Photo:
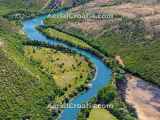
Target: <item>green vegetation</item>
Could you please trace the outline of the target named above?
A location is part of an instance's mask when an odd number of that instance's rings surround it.
[[[107,55],[111,56],[120,55],[116,52],[120,52],[122,48],[125,48],[127,54],[126,58],[130,54],[127,52],[132,52],[126,50],[132,48],[128,46],[126,47],[123,46],[123,43],[129,43],[127,44],[138,45],[134,43],[138,42],[140,43],[145,40],[143,39],[145,34],[144,31],[143,26],[139,26],[143,23],[139,23],[139,21],[128,21],[128,19],[124,19],[121,24],[119,22],[120,28],[119,34],[111,30],[105,30],[102,35],[97,38],[95,38],[91,35],[82,31],[79,29],[75,28],[67,29],[64,27],[62,27],[63,25],[58,26],[57,24],[51,28],[44,28],[45,31],[47,29],[54,30],[54,27],[57,29],[61,29],[59,30],[67,33],[72,36],[77,37],[83,40],[95,48],[96,48],[101,51]],[[101,90],[96,98],[96,100],[91,102],[101,104],[110,104],[114,106],[113,108],[108,108],[108,109],[117,119],[122,120],[136,120],[136,114],[133,108],[124,102],[124,101],[119,95],[117,90],[117,85],[124,77],[124,75],[125,71],[117,66],[116,62],[110,58],[106,61],[113,70],[115,76],[113,78],[112,84],[110,84]],[[89,116],[91,109],[82,109],[80,113],[79,112],[78,120],[86,120]],[[122,37],[124,40],[118,43],[116,41],[121,40],[122,40]],[[132,51],[134,47],[135,50],[137,46],[133,46]],[[126,66],[125,69],[127,69],[132,70]],[[116,48],[119,44],[121,47]],[[126,28],[130,30],[125,31]],[[129,22],[128,26],[126,24]],[[48,22],[47,24],[49,26],[50,26]],[[124,57],[120,54],[122,58]],[[127,66],[126,62],[125,60],[125,66],[126,64]],[[63,31],[61,28],[64,28]],[[138,32],[136,31],[134,30],[138,30]],[[137,73],[139,72],[135,72],[133,73]],[[115,40],[114,41],[110,41],[113,40]],[[113,79],[115,78],[116,80]]]
[[[20,119],[36,119],[40,120],[49,119],[54,119],[59,111],[59,110],[55,113],[49,111],[47,106],[53,102],[59,103],[66,102],[72,97],[78,94],[78,92],[87,89],[87,85],[88,81],[92,78],[93,70],[91,63],[81,56],[75,54],[60,47],[59,48],[62,52],[58,51],[54,49],[35,47],[30,46],[26,47],[22,44],[27,40],[23,33],[17,25],[13,22],[3,18],[0,18],[0,47],[2,48],[0,51],[0,83],[1,81],[0,93],[1,97],[0,102],[0,119],[11,119],[15,120]],[[65,78],[65,81],[61,79]],[[68,64],[65,63],[68,62]]]
[[[25,68],[17,64],[10,59],[5,54],[1,49],[0,52],[0,84],[1,82],[0,91],[0,119],[16,120],[19,119],[35,119],[42,120],[51,118],[51,115],[47,108],[47,106],[51,101],[55,99],[55,96],[58,96],[60,92],[60,89],[58,89],[53,81],[46,79],[40,79],[37,74],[37,76],[33,76],[32,73]]]
[[[98,95],[97,96],[98,101],[101,103],[102,103],[106,104],[110,102],[114,99],[117,94],[117,91],[115,87],[116,86],[110,85],[106,87],[99,91]]]
[[[35,16],[44,5],[46,0],[39,0],[41,1],[34,0],[30,1],[26,0],[13,0],[15,1],[7,0],[1,0],[0,3],[0,84],[0,119],[7,120],[29,119],[38,120],[51,120],[56,118],[60,111],[61,110],[53,111],[47,106],[53,103],[59,103],[68,102],[68,100],[76,95],[80,92],[88,88],[87,84],[92,77],[94,69],[91,63],[81,56],[73,53],[72,51],[69,51],[59,46],[57,51],[54,47],[48,48],[43,48],[38,47],[24,46],[24,43],[26,43],[27,39],[18,23],[23,19],[29,18]],[[50,47],[46,45],[45,45],[45,47]]]
[[[69,86],[72,88],[78,87],[84,84],[87,80],[91,79],[92,73],[91,74],[92,69],[90,68],[93,68],[91,63],[90,63],[83,57],[77,54],[73,54],[73,53],[69,51],[67,52],[57,51],[56,49],[33,47],[30,46],[25,48],[25,55],[29,58],[32,63],[37,65],[37,68],[38,66],[43,73],[47,72],[47,74],[51,74],[55,81],[58,86],[64,88]]]
[[[87,89],[87,85],[92,78],[94,73],[94,69],[91,63],[88,61],[83,57],[68,50],[60,51],[55,49],[38,47],[27,46],[26,48],[25,46],[25,54],[29,60],[32,65],[33,65],[41,71],[42,73],[47,74],[52,78],[53,78],[57,86],[63,89],[64,93],[63,92],[63,96],[55,98],[57,99],[53,102],[56,102],[61,103],[66,101],[78,94],[78,93]]]
[[[52,16],[54,17],[49,17],[44,20],[44,24],[47,26],[48,26],[52,27],[53,25],[53,27],[57,25],[60,25],[67,22],[68,21],[77,22],[78,21],[82,21],[82,19],[74,17],[74,14],[69,13],[71,12],[65,12],[67,13],[63,13]],[[64,18],[60,15],[66,15],[64,14],[68,14],[71,16],[67,18]]]
[[[29,63],[23,53],[24,53],[24,47],[22,43],[26,40],[25,36],[24,36],[19,27],[16,26],[14,22],[10,22],[4,18],[0,18],[0,42],[4,44],[1,45],[0,56],[0,84],[1,82],[0,89],[0,97],[1,95],[0,102],[0,119],[16,120],[19,119],[39,119],[37,120],[51,119],[52,117],[50,112],[48,111],[47,106],[51,101],[55,99],[55,96],[59,96],[62,91],[62,90],[57,87],[53,79],[48,76],[48,75],[43,73]]]
[[[98,93],[97,97],[93,97],[89,102],[89,104],[93,104],[92,105],[96,104],[107,105],[105,109],[108,111],[119,120],[137,120],[137,115],[135,110],[132,106],[127,104],[124,100],[124,95],[121,95],[124,93],[121,93],[120,89],[120,85],[121,85],[124,79],[125,71],[118,65],[114,59],[110,58],[108,59],[107,59],[106,63],[111,67],[113,71],[113,75],[112,79],[108,85],[100,90]],[[81,109],[80,113],[78,115],[78,120],[88,120],[89,116],[90,118],[91,110],[92,112],[93,108],[84,108],[86,109]]]
[[[160,57],[159,52],[160,48],[158,47],[160,44],[159,40],[150,40],[144,39],[143,35],[143,31],[141,31],[141,29],[136,28],[144,25],[137,25],[133,27],[137,27],[134,29],[129,23],[128,25],[126,21],[126,26],[128,27],[122,28],[124,27],[121,28],[122,30],[121,34],[117,33],[111,33],[107,32],[102,36],[99,38],[88,41],[89,43],[93,45],[104,53],[106,53],[111,56],[120,55],[125,64],[127,70],[131,71],[131,72],[139,75],[143,78],[158,85],[160,85],[160,65],[158,61],[160,60]],[[126,30],[130,32],[125,32]],[[136,39],[135,37],[136,35]]]
[[[0,102],[0,119],[13,119],[13,120],[30,118],[31,119],[37,119],[42,120],[50,118],[51,116],[50,112],[47,109],[47,104],[58,95],[61,90],[59,89],[58,88],[55,84],[53,79],[48,78],[48,75],[44,74],[43,74],[33,66],[28,63],[25,58],[23,54],[23,47],[22,42],[26,39],[18,27],[12,22],[10,22],[3,18],[0,18],[0,39],[3,44],[1,45],[0,56],[0,84],[1,82],[0,91],[0,97],[1,95]],[[53,99],[48,99],[51,97]]]
[[[117,26],[113,24],[111,24],[110,28],[109,26],[103,27],[105,28],[101,31],[100,35],[96,34],[91,34],[84,31],[77,27],[63,27],[67,24],[56,26],[56,29],[58,29],[63,32],[83,40],[93,47],[97,49],[106,55],[114,57],[117,55],[121,56],[121,57],[125,64],[125,68],[126,70],[138,75],[143,78],[158,85],[160,85],[160,62],[159,64],[160,58],[159,52],[160,50],[160,46],[159,48],[160,43],[159,40],[155,39],[149,39],[145,38],[146,34],[144,31],[144,25],[142,21],[135,19],[130,19],[124,18],[122,17]],[[116,29],[112,29],[114,25]],[[47,22],[47,25],[49,25],[49,22]]]
[[[122,120],[137,120],[137,115],[136,117],[135,111],[132,107],[128,105],[123,101],[122,100],[117,98],[118,99],[114,99],[110,104],[114,106],[113,108],[109,109],[109,110],[113,115],[117,117],[117,119]]]
[[[66,19],[64,18],[57,18],[51,19],[53,18],[46,18],[44,21],[45,24],[47,25],[48,24],[52,26],[57,25],[58,25],[62,24],[66,22]]]
[[[89,118],[86,120],[117,120],[114,116],[113,117],[111,113],[104,109],[92,109],[90,113]]]
[[[0,103],[0,110],[1,116],[0,114],[0,119],[26,119],[26,118],[42,120],[47,119],[53,119],[50,112],[47,107],[49,103],[55,102],[59,102],[61,103],[74,96],[78,93],[79,89],[84,90],[84,83],[86,84],[92,78],[91,67],[92,65],[85,59],[79,55],[75,55],[71,52],[65,53],[66,52],[61,52],[47,48],[29,47],[24,47],[22,43],[26,40],[25,36],[22,33],[19,28],[20,27],[15,26],[14,22],[10,22],[5,19],[1,18],[0,37],[2,43],[0,47],[2,48],[0,52],[0,80],[1,84],[0,91],[1,96]],[[65,77],[67,84],[63,88],[59,88],[57,83],[64,83],[65,84],[63,80],[58,77]],[[65,62],[71,62],[72,64],[68,63],[66,66]],[[52,72],[56,75],[53,78]],[[75,81],[71,76],[76,77]],[[55,63],[52,66],[52,62]],[[66,94],[64,98],[64,93]],[[58,114],[56,113],[54,116]],[[7,33],[10,32],[10,34]]]
[[[46,107],[53,103],[59,103],[68,102],[69,99],[75,96],[79,92],[87,89],[88,82],[92,77],[93,71],[94,73],[93,67],[86,59],[79,55],[76,55],[70,51],[64,50],[63,52],[55,49],[38,47],[28,46],[25,47],[23,44],[27,39],[24,34],[14,21],[8,21],[6,18],[10,20],[19,20],[35,16],[39,10],[43,7],[45,0],[39,0],[41,1],[34,0],[30,2],[19,0],[12,2],[9,0],[0,0],[0,15],[6,16],[4,18],[0,17],[0,84],[0,119],[15,120],[19,119],[50,120],[54,119],[60,110],[54,112]],[[52,26],[52,28],[45,28],[39,27],[38,29],[44,33],[49,37],[59,39],[72,45],[86,49],[93,49],[92,46],[105,54],[113,57],[117,55],[121,56],[125,64],[125,69],[141,76],[147,80],[160,85],[160,57],[159,53],[160,47],[159,48],[160,42],[157,40],[150,40],[145,38],[144,28],[144,24],[136,20],[122,19],[119,24],[119,27],[117,31],[105,27],[101,35],[97,37],[93,34],[87,33],[77,28],[71,28],[62,30],[63,26],[62,24],[65,23],[65,19],[52,19],[48,18],[45,22],[48,26]],[[109,65],[111,66],[116,74],[115,78],[116,80],[101,90],[93,102],[93,103],[104,104],[111,104],[115,107],[108,109],[109,113],[104,109],[98,110],[92,109],[82,109],[79,115],[79,120],[83,120],[89,117],[89,120],[102,118],[103,119],[136,120],[135,111],[129,106],[119,97],[116,84],[123,78],[123,70],[113,64],[116,62],[111,60]],[[53,29],[54,25],[56,25],[57,30]],[[110,115],[111,112],[116,118]],[[64,32],[69,34],[62,33]]]
[[[114,107],[109,107],[105,109],[108,111],[114,116],[118,119],[121,120],[137,120],[136,118],[136,114],[133,108],[127,104],[119,97],[116,88],[115,90],[115,85],[111,84],[109,84],[109,85],[102,89],[99,93],[98,97],[97,97],[89,102],[91,104],[95,104],[110,105]],[[94,119],[91,117],[98,117],[99,114],[97,113],[98,114],[93,114],[92,111],[93,110],[95,109],[88,108],[86,109],[82,109],[78,116],[78,120],[87,120],[91,118]],[[105,98],[109,98],[111,95],[111,98],[109,100]],[[102,115],[101,117],[103,117]],[[107,91],[108,90],[110,91]],[[108,101],[105,101],[106,100]],[[99,112],[99,109],[98,110]]]
[[[39,27],[38,29],[42,32],[49,37],[62,40],[63,41],[75,46],[86,49],[90,49],[91,48],[88,44],[81,40],[77,38],[70,35],[68,35],[64,33],[51,28],[43,28]]]
[[[136,118],[135,111],[129,106],[118,96],[117,87],[113,83],[111,84],[110,84],[104,88],[100,91],[99,92],[98,96],[97,97],[97,102],[101,104],[110,104],[114,107],[112,108],[108,108],[109,111],[120,120],[136,120]],[[116,83],[118,82],[117,80]]]
[[[39,1],[35,0],[13,0],[15,1],[9,0],[1,0],[0,3],[0,15],[6,15],[6,14],[14,12],[19,10],[30,11],[35,11],[35,12],[39,10],[46,4],[46,0],[37,0]]]

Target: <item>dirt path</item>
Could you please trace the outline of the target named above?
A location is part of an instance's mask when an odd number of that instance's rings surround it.
[[[3,45],[3,44],[0,40],[0,49]]]
[[[120,65],[124,67],[125,67],[125,65],[121,57],[122,56],[117,55],[116,54],[115,59],[118,63]]]
[[[157,87],[146,82],[145,81],[131,75],[127,74],[126,77],[127,81],[126,96],[126,101],[130,104],[132,104],[135,108],[137,112],[139,120],[160,120],[160,89]]]

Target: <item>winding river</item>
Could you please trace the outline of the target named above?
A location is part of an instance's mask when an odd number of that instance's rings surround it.
[[[96,73],[94,78],[91,82],[92,86],[89,90],[80,94],[72,99],[69,103],[74,104],[80,104],[84,103],[88,101],[94,96],[96,96],[99,90],[104,87],[108,83],[111,78],[111,70],[104,64],[102,60],[89,52],[86,51],[75,47],[69,46],[69,45],[62,42],[54,39],[50,39],[37,30],[36,30],[35,26],[42,25],[43,23],[42,21],[48,16],[46,15],[42,15],[44,16],[39,16],[35,18],[27,20],[23,22],[23,29],[26,34],[31,40],[35,40],[48,42],[48,44],[53,45],[61,45],[70,49],[82,55],[87,58],[95,65],[96,69]],[[61,114],[59,120],[76,120],[78,112],[81,110],[77,108],[65,108]]]

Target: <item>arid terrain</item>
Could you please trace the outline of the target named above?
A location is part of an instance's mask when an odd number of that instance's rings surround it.
[[[138,116],[139,120],[159,120],[160,116],[160,89],[155,86],[148,83],[141,79],[134,76],[127,74],[129,75],[126,75],[127,82],[126,95],[126,100],[127,102],[135,107],[138,114]]]
[[[146,4],[128,3],[124,3],[119,5],[107,6],[103,6],[103,7],[99,5],[100,3],[96,1],[94,1],[89,3],[84,6],[80,6],[75,8],[71,10],[72,12],[77,13],[82,9],[85,8],[85,10],[89,13],[93,12],[98,13],[107,13],[115,15],[119,15],[127,17],[132,19],[134,18],[143,20],[146,28],[146,32],[150,33],[151,36],[159,36],[160,30],[160,4]],[[84,23],[82,23],[83,29],[84,29],[89,26],[87,23],[87,26],[83,26]],[[93,22],[90,22],[91,26],[95,26],[96,28],[96,25],[93,25]],[[95,24],[102,26],[100,24],[94,22],[94,24]],[[107,4],[106,2],[105,4]]]

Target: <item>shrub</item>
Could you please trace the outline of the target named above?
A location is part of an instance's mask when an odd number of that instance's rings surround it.
[[[117,93],[116,89],[114,85],[110,84],[110,85],[106,87],[99,91],[97,98],[99,103],[103,103],[106,104],[110,102],[116,97]]]

